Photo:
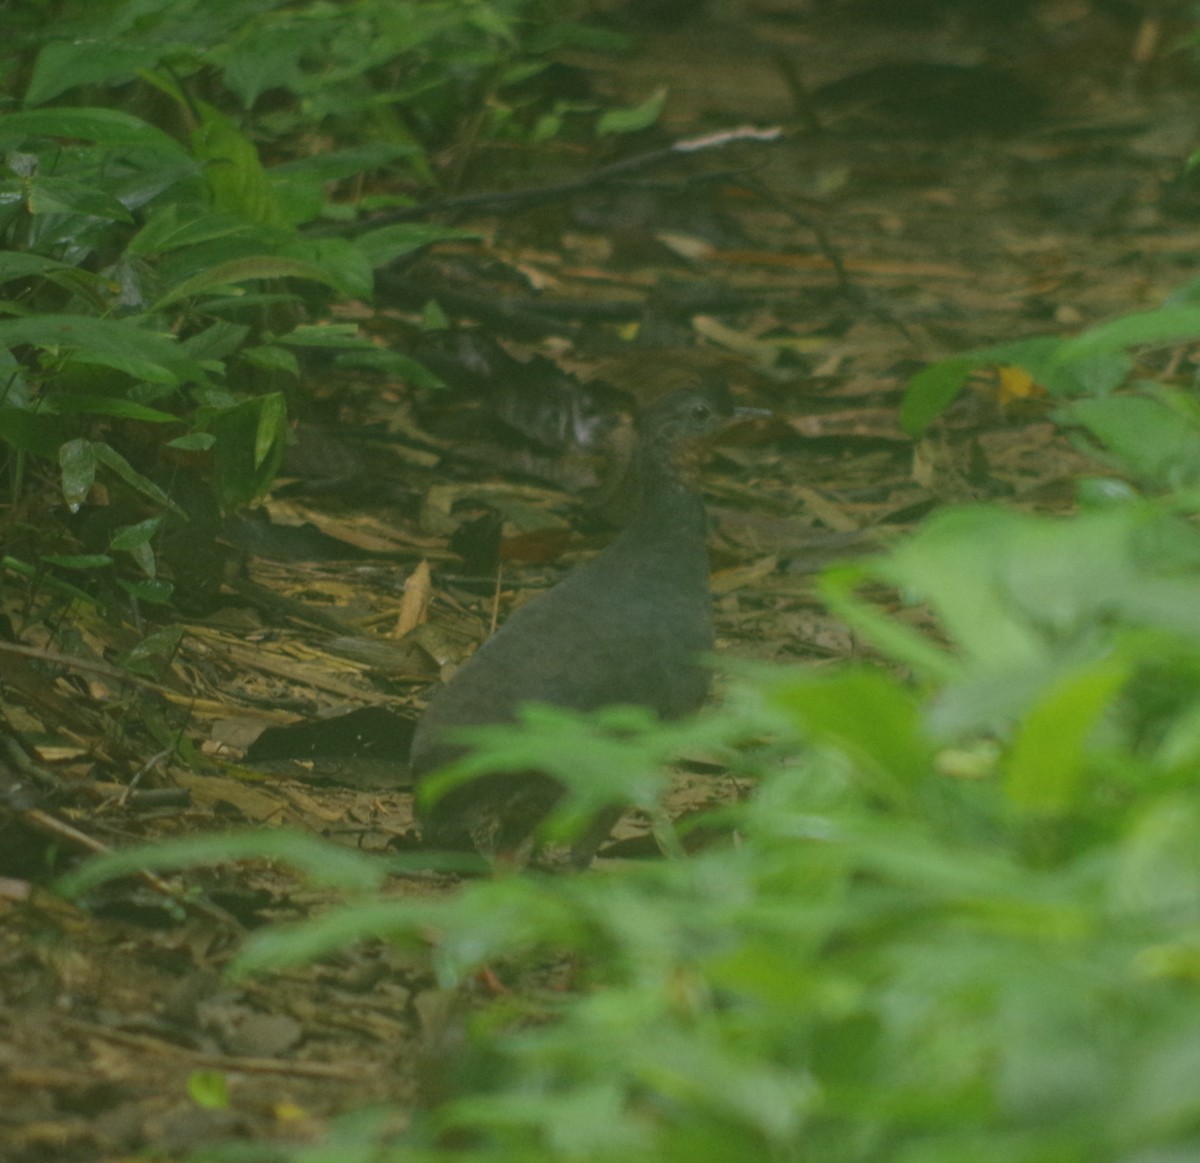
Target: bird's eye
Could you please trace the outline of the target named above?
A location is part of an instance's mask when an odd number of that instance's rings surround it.
[[[711,413],[710,409],[707,405],[699,404],[694,406],[692,413],[693,418],[698,421],[707,419]]]

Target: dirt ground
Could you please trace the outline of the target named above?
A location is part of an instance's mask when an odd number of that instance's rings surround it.
[[[629,57],[575,54],[562,67],[607,99],[630,106],[667,87],[658,127],[617,144],[624,157],[703,137],[707,146],[649,162],[628,182],[597,181],[560,198],[459,216],[482,240],[438,247],[405,272],[378,308],[341,312],[461,385],[452,392],[339,374],[315,384],[282,480],[257,517],[225,527],[226,573],[215,598],[183,623],[183,639],[133,687],[116,666],[152,628],[80,605],[53,621],[19,585],[0,593],[15,652],[0,652],[0,711],[58,783],[56,793],[6,807],[0,825],[0,1161],[117,1160],[149,1146],[168,1159],[223,1138],[313,1137],[332,1114],[379,1101],[410,1110],[445,1000],[423,956],[374,946],[267,980],[228,982],[221,972],[246,929],[307,914],[325,899],[280,866],[258,860],[167,878],[208,906],[172,910],[154,885],[125,883],[76,906],[45,887],[87,849],[238,827],[296,827],[368,852],[407,850],[416,842],[402,760],[405,728],[443,669],[461,660],[504,614],[610,536],[612,465],[635,403],[712,371],[729,379],[741,400],[775,413],[729,436],[706,467],[720,650],[730,656],[825,666],[857,648],[814,598],[814,574],[834,560],[884,544],[940,505],[983,500],[1042,511],[1069,511],[1077,478],[1097,463],[1050,419],[1052,403],[1012,369],[980,374],[946,417],[916,442],[901,430],[897,410],[910,375],[936,357],[1025,336],[1068,332],[1160,301],[1195,275],[1200,203],[1182,173],[1196,139],[1196,77],[1163,8],[1057,0],[1011,5],[913,3],[901,21],[883,5],[760,0],[671,21],[670,5],[653,6]],[[590,173],[619,156],[605,140],[595,146],[481,147],[462,163],[463,192],[545,184]],[[352,721],[351,736],[374,741],[353,760],[301,737],[298,760],[254,742],[264,729],[327,719],[369,707],[392,715]],[[482,347],[418,347],[413,283],[478,334]],[[730,792],[702,771],[679,776],[671,808],[692,811]],[[650,855],[646,826],[625,819],[599,862]],[[394,895],[453,893],[455,878],[431,873],[392,880]],[[1148,373],[1186,375],[1191,354],[1174,348],[1145,354]],[[710,136],[745,127],[784,130],[780,140],[713,141]],[[195,1095],[223,1074],[230,1101],[206,1107]],[[452,306],[452,287],[506,313]],[[473,359],[486,369],[477,384],[460,370]],[[181,732],[194,762],[174,757]]]

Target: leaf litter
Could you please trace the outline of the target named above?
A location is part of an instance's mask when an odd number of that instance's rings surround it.
[[[603,542],[619,519],[621,437],[637,404],[714,370],[775,415],[716,452],[703,477],[714,524],[714,588],[720,648],[731,657],[821,663],[854,655],[858,644],[815,600],[815,571],[881,545],[939,506],[984,497],[1045,512],[1070,509],[1075,479],[1095,466],[1046,416],[1035,388],[1010,371],[976,377],[946,418],[916,443],[901,432],[896,413],[908,376],[933,359],[979,346],[1078,327],[1158,301],[1178,282],[1199,234],[1167,197],[1181,157],[1166,131],[1192,96],[1171,82],[1144,84],[1100,13],[1083,3],[1071,29],[1045,4],[1045,43],[1020,45],[1025,73],[1040,77],[1047,111],[1008,136],[901,126],[860,78],[854,103],[817,108],[826,131],[691,153],[668,180],[580,188],[556,202],[503,213],[484,203],[461,223],[484,241],[431,249],[406,271],[454,317],[480,326],[471,346],[443,358],[452,390],[335,377],[313,388],[324,412],[258,516],[225,529],[230,559],[218,598],[136,682],[106,660],[126,657],[140,635],[84,606],[68,614],[69,657],[10,589],[2,611],[31,655],[0,650],[1,714],[30,746],[36,772],[0,759],[5,841],[0,896],[0,1097],[8,1159],[95,1160],[150,1146],[173,1157],[225,1137],[310,1137],[332,1114],[379,1100],[406,1109],[418,1100],[417,1065],[436,1058],[452,1011],[424,953],[369,943],[305,969],[231,983],[220,975],[244,930],[311,914],[337,898],[263,859],[114,887],[81,912],[38,886],[51,850],[68,864],[91,848],[247,827],[291,826],[382,856],[412,845],[411,794],[401,773],[405,729],[437,677],[464,659],[498,620]],[[669,89],[657,140],[693,141],[743,122],[765,129],[798,119],[784,57],[820,61],[804,85],[840,84],[907,46],[894,28],[800,28],[768,2],[748,5],[734,26],[700,18],[649,35],[630,60],[580,58],[616,103],[632,108],[665,83]],[[321,733],[287,758],[253,759],[265,731],[332,723],[372,707],[389,717],[351,722],[354,756],[322,754]],[[401,287],[362,323],[379,341],[420,357],[423,309]],[[667,808],[681,818],[745,792],[697,763],[679,771]],[[644,858],[654,850],[647,822],[626,817],[605,859]],[[389,879],[385,896],[436,896],[455,890],[453,874]],[[561,987],[562,967],[542,968],[504,983],[516,991]],[[230,1079],[231,1101],[195,1101],[211,1071]],[[965,31],[950,22],[941,47],[974,52]],[[1168,357],[1190,367],[1193,352],[1177,345]]]

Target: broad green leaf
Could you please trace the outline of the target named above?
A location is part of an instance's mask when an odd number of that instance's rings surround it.
[[[67,264],[51,258],[24,252],[0,251],[0,283],[16,279],[22,279],[56,270],[69,269]]]
[[[251,109],[260,95],[268,89],[282,89],[297,94],[303,93],[309,86],[301,63],[304,58],[322,52],[322,39],[328,34],[322,22],[314,21],[296,23],[276,23],[248,32],[228,55],[224,63],[223,76],[229,88],[240,100],[244,109]]]
[[[112,109],[77,107],[57,107],[0,115],[0,140],[13,142],[28,137],[74,138],[114,147],[124,146],[154,150],[180,159],[186,156],[182,146],[162,131],[133,115]]]
[[[171,383],[203,381],[204,373],[198,364],[186,357],[175,339],[122,320],[92,318],[80,315],[39,315],[0,322],[0,346],[9,348],[20,345],[29,345],[52,351],[69,353],[74,360],[111,367],[152,382]]]
[[[32,182],[27,202],[29,212],[34,215],[55,214],[77,214],[113,222],[132,223],[133,217],[122,203],[104,188],[71,179],[40,176]]]
[[[1169,306],[1154,310],[1126,315],[1088,330],[1079,335],[1064,341],[1054,357],[1054,363],[1067,364],[1083,358],[1121,351],[1133,346],[1183,340],[1200,336],[1200,306]]]
[[[244,237],[248,240],[261,238],[261,228],[242,217],[227,213],[189,212],[189,208],[176,203],[172,203],[152,215],[145,226],[128,244],[127,253],[143,255],[161,254],[189,246],[196,246],[219,239]]]
[[[68,40],[53,40],[43,46],[37,57],[25,99],[26,107],[39,105],[72,88],[132,78],[135,69],[149,64],[150,51],[146,45],[126,45],[104,38],[81,38]]]
[[[398,258],[435,243],[450,240],[476,240],[481,237],[478,233],[423,223],[400,223],[363,233],[354,240],[354,244],[365,256],[371,267],[377,269],[386,265]]]
[[[149,677],[161,677],[166,671],[177,652],[184,635],[183,627],[176,625],[169,625],[149,634],[136,644],[122,659],[122,664]]]
[[[856,592],[866,581],[871,580],[874,571],[871,567],[846,566],[828,569],[820,580],[821,597],[830,609],[888,655],[914,668],[923,680],[950,681],[961,672],[961,665],[951,654],[931,643],[928,637],[885,614],[877,607],[859,597]]]
[[[348,298],[370,299],[374,289],[374,279],[371,267],[360,250],[350,241],[342,239],[312,239],[288,244],[281,252],[292,258],[306,263],[323,272],[324,280]]]
[[[416,387],[427,388],[445,388],[445,383],[426,367],[410,357],[389,349],[368,345],[360,349],[342,352],[334,359],[338,367],[361,368],[403,378]]]
[[[74,897],[99,884],[143,870],[163,871],[225,863],[243,859],[283,861],[302,870],[318,883],[368,893],[376,890],[388,873],[387,863],[350,849],[300,832],[268,829],[255,829],[241,832],[209,833],[112,852],[88,862],[62,879],[56,887],[66,896]]]
[[[1159,488],[1180,488],[1200,482],[1200,424],[1182,408],[1172,406],[1168,396],[1122,395],[1099,399],[1078,400],[1059,411],[1061,421],[1083,425],[1107,448],[1124,468]]]
[[[911,381],[901,406],[901,423],[906,432],[916,436],[938,415],[956,399],[972,370],[990,366],[1016,365],[1025,369],[1036,382],[1045,384],[1053,369],[1052,358],[1061,343],[1054,337],[1036,337],[981,349],[943,360],[931,365],[915,375]]]
[[[116,550],[123,550],[130,551],[149,542],[161,526],[163,519],[160,515],[132,525],[122,527],[116,531],[110,540],[110,548]]]
[[[270,487],[281,461],[287,438],[286,406],[281,393],[272,393],[239,402],[231,406],[206,406],[197,412],[194,421],[198,429],[209,432],[216,438],[214,446],[218,470],[217,476],[222,510],[229,514],[262,494]]]
[[[314,264],[293,258],[261,255],[229,261],[208,269],[173,288],[160,298],[147,313],[152,315],[179,301],[212,291],[250,281],[294,277],[333,285],[333,281],[327,272]]]
[[[301,374],[299,363],[293,353],[285,348],[274,345],[260,345],[242,349],[240,356],[247,364],[265,371],[283,373],[299,379]]]
[[[771,693],[771,700],[789,713],[807,738],[835,747],[878,774],[886,775],[895,782],[886,790],[893,795],[903,792],[931,772],[935,753],[924,735],[916,695],[882,670],[860,667],[844,669],[833,675],[800,675],[783,681]]]
[[[1034,523],[1022,515],[995,508],[974,507],[941,512],[879,564],[879,573],[890,583],[932,606],[950,637],[971,663],[997,669],[1023,666],[1046,657],[1047,646],[1042,635],[1026,615],[1015,610],[1002,575]],[[1061,600],[1062,595],[1045,594],[1047,601]]]
[[[89,414],[106,415],[152,423],[167,423],[178,422],[177,416],[139,404],[131,400],[110,396],[61,393],[47,397],[46,410],[56,414]]]
[[[1004,765],[1004,790],[1010,801],[1021,811],[1044,814],[1062,813],[1074,809],[1086,791],[1083,782],[1089,759],[1087,743],[1101,717],[1130,675],[1129,663],[1119,658],[1108,658],[1075,670],[1058,680],[1023,719]]]
[[[920,434],[928,424],[950,405],[959,395],[970,373],[978,365],[969,357],[956,357],[931,364],[911,378],[901,405],[900,420],[904,431],[915,436]]]
[[[207,103],[200,103],[201,124],[192,136],[192,145],[195,156],[204,163],[204,171],[212,194],[214,210],[268,225],[284,225],[284,217],[254,145],[228,117]]]
[[[219,321],[184,340],[182,346],[188,355],[200,361],[215,361],[222,360],[238,351],[250,332],[249,326],[226,321]]]

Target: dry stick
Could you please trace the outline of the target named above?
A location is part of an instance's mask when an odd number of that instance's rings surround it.
[[[556,335],[571,334],[577,329],[577,321],[596,323],[618,323],[636,320],[645,313],[645,300],[569,300],[547,301],[524,299],[504,299],[463,291],[426,280],[416,280],[382,269],[377,272],[376,285],[396,305],[417,307],[434,298],[452,315],[469,316],[515,337],[537,339],[549,334]],[[797,292],[776,290],[756,291],[704,288],[675,298],[671,305],[682,314],[702,314],[740,310],[772,303],[793,303]]]
[[[12,808],[13,813],[35,830],[56,839],[63,840],[75,847],[91,854],[110,854],[111,848],[55,816],[37,808]],[[167,688],[101,663],[44,650],[10,643],[0,643],[0,650],[99,674],[161,693],[168,693]],[[181,893],[159,876],[147,870],[141,870],[135,874],[153,889],[174,902],[189,907],[211,919],[240,931],[243,926],[233,915],[211,903],[199,900],[180,900]],[[12,740],[7,747],[9,761],[22,773],[44,782],[46,776]]]
[[[103,663],[33,647],[24,646],[12,643],[0,642],[0,651],[36,659],[71,669],[92,672],[125,683],[141,687],[170,698],[176,697],[178,693],[163,685]]]
[[[496,583],[493,598],[491,617],[491,621],[489,631],[489,637],[495,634],[498,626],[498,620],[500,597],[502,589],[503,561],[497,561]]]
[[[887,326],[895,328],[908,341],[914,337],[902,321],[883,309],[876,306],[857,284],[851,280],[846,270],[840,253],[821,224],[797,210],[787,198],[777,194],[759,179],[750,178],[745,184],[754,193],[764,201],[785,213],[798,225],[811,231],[822,255],[833,268],[839,289],[846,297]]]
[[[67,1029],[84,1035],[102,1038],[117,1044],[180,1058],[195,1065],[232,1072],[279,1074],[299,1077],[354,1080],[363,1078],[363,1065],[343,1066],[330,1063],[291,1061],[271,1058],[224,1055],[192,1050],[150,1036],[135,1034],[72,1018],[58,1018],[59,1023]]]
[[[55,816],[40,809],[12,809],[13,814],[34,830],[53,839],[59,840],[92,855],[107,855],[113,852],[111,848]],[[209,919],[240,932],[244,927],[232,914],[209,902],[195,899],[181,899],[182,893],[155,873],[142,869],[134,874],[151,888],[176,904],[194,910]]]
[[[435,214],[473,210],[505,211],[562,199],[577,193],[606,185],[629,174],[661,166],[688,154],[719,148],[733,144],[779,142],[785,134],[781,127],[761,128],[745,126],[675,142],[669,147],[629,157],[602,167],[578,179],[525,189],[485,192],[430,202],[421,206],[402,209],[354,225],[355,230],[375,229],[383,225],[426,218]]]

